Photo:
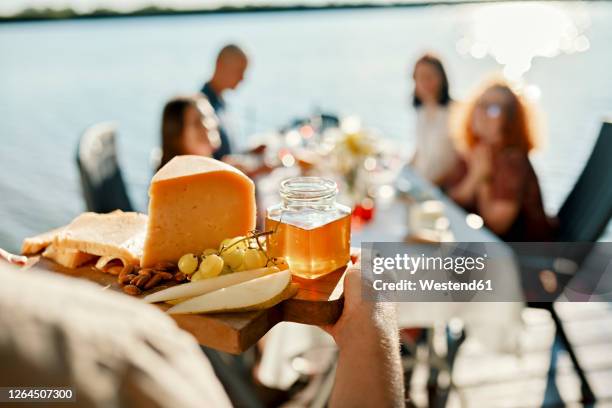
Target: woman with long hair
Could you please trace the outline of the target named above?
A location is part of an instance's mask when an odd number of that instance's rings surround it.
[[[163,111],[161,129],[162,154],[160,164],[160,168],[177,155],[199,155],[211,157],[219,143],[218,128],[218,122],[211,105],[203,95],[198,94],[194,96],[186,96],[176,97],[167,102]]]
[[[538,179],[528,157],[535,145],[533,127],[529,110],[523,100],[506,84],[499,82],[489,86],[468,107],[466,116],[460,130],[460,136],[465,149],[464,157],[454,173],[456,180],[448,190],[450,196],[463,207],[480,215],[488,228],[506,241],[545,241],[553,238],[552,224],[545,214]]]
[[[426,54],[416,61],[413,73],[414,85],[414,91],[412,99],[412,103],[416,111],[416,149],[411,164],[418,173],[437,185],[444,180],[448,173],[456,164],[457,154],[449,134],[449,113],[452,100],[449,93],[449,85],[447,76],[441,60],[432,54]]]

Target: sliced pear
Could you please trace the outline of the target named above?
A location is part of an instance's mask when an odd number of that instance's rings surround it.
[[[243,308],[232,309],[231,312],[242,312],[258,310],[268,309],[285,300],[294,297],[298,290],[299,285],[295,283],[290,283],[279,295],[261,303]]]
[[[295,289],[291,289],[291,274],[289,270],[286,270],[261,277],[201,295],[180,303],[169,309],[168,313],[174,314],[242,311],[256,310],[273,306],[278,303],[295,294]]]
[[[216,277],[183,284],[171,287],[151,294],[143,298],[144,301],[150,303],[161,302],[178,299],[189,298],[201,295],[244,282],[274,273],[280,271],[275,267],[262,268],[219,276]]]
[[[182,302],[187,300],[191,298],[177,298],[179,299],[174,299],[165,301],[165,303],[172,305],[175,305]]]
[[[284,300],[288,299],[294,296],[298,292],[299,285],[295,283],[291,283],[280,295],[279,297],[273,298],[260,304],[251,306],[247,308],[243,309],[233,309],[232,312],[238,312],[258,310],[266,309],[271,307],[279,303]],[[192,298],[181,298],[179,299],[169,300],[164,302],[171,305],[176,305]]]

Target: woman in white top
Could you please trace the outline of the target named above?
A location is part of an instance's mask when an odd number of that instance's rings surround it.
[[[418,173],[435,184],[440,184],[454,167],[457,159],[457,154],[452,140],[449,134],[449,106],[452,102],[449,93],[449,87],[447,77],[441,61],[436,57],[430,54],[426,54],[420,58],[415,65],[413,77],[415,84],[413,102],[417,114],[416,125],[416,149],[411,164]]]

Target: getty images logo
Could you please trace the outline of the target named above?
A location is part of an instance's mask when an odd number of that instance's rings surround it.
[[[387,271],[400,271],[407,272],[413,275],[418,271],[426,272],[429,271],[439,271],[452,272],[456,274],[461,275],[469,271],[484,271],[486,268],[486,262],[487,254],[476,256],[453,256],[427,255],[423,253],[417,256],[406,254],[396,254],[392,256],[385,257],[376,255],[372,260],[372,273],[379,275]]]

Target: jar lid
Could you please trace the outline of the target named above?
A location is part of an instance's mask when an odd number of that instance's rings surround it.
[[[308,202],[331,199],[335,197],[338,191],[338,188],[336,182],[330,179],[319,177],[294,177],[281,182],[280,189],[280,194],[283,198],[291,201]]]

